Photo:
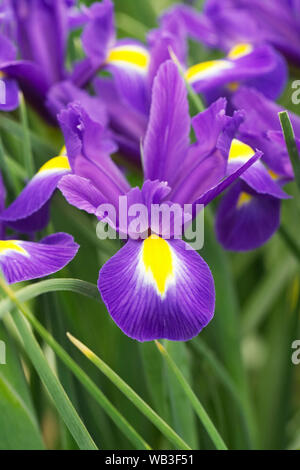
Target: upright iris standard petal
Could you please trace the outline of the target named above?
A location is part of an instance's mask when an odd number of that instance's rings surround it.
[[[218,240],[225,249],[236,251],[245,251],[255,249],[267,242],[269,238],[273,235],[278,228],[280,223],[280,200],[276,198],[254,192],[249,186],[242,182],[238,181],[228,191],[223,197],[219,206],[216,219],[216,230]]]
[[[118,145],[120,152],[126,155],[127,158],[130,158],[136,162],[140,163],[140,144],[141,140],[145,134],[147,123],[147,116],[139,112],[130,106],[128,104],[123,98],[115,84],[113,79],[96,77],[93,83],[97,95],[105,105],[110,119],[110,126],[114,133],[114,138]]]
[[[162,19],[165,21],[172,18],[178,22],[182,23],[186,34],[192,38],[210,47],[216,47],[218,44],[218,35],[212,22],[207,16],[186,5],[178,4],[168,10],[163,14]]]
[[[152,94],[152,99],[149,122],[144,142],[144,168],[145,178],[154,180],[167,181],[171,186],[174,181],[189,147],[189,142],[190,120],[188,106],[186,87],[184,81],[180,75],[176,66],[173,62],[167,61],[160,68],[154,82]]]
[[[171,240],[167,241],[153,234],[143,242],[129,240],[124,247],[105,264],[100,271],[98,285],[100,292],[109,312],[113,319],[125,334],[140,341],[148,341],[161,338],[172,340],[188,340],[197,335],[209,322],[213,316],[215,299],[214,284],[210,270],[198,253],[188,248],[185,242],[181,240]]]
[[[190,147],[180,169],[180,173],[174,186],[170,196],[173,201],[183,204],[193,202],[208,190],[215,186],[223,179],[226,174],[227,160],[231,142],[236,133],[241,122],[241,117],[238,112],[232,117],[226,116],[226,99],[220,98],[207,109],[193,118],[192,123],[197,141]]]
[[[65,3],[60,0],[51,0],[51,2],[44,0],[10,0],[13,6],[17,29],[17,37],[22,59],[31,61],[38,65],[45,74],[50,84],[63,79],[64,77],[64,63],[65,49],[67,37],[67,7]]]
[[[73,237],[67,234],[54,234],[38,243],[16,240],[0,241],[0,265],[4,275],[8,283],[14,283],[42,277],[52,274],[60,270],[72,260],[78,251],[79,246],[74,242]]]
[[[36,175],[32,179],[16,199],[0,216],[0,220],[12,225],[15,228],[27,232],[32,232],[37,230],[41,230],[48,220],[45,211],[44,206],[47,205],[57,187],[58,183],[63,176],[71,171],[67,156],[61,155],[53,158],[43,165]],[[39,215],[37,211],[42,211]]]
[[[87,12],[88,19],[82,35],[82,42],[84,50],[87,56],[91,61],[94,66],[99,67],[105,60],[110,46],[114,43],[115,39],[114,12],[114,7],[111,0],[104,0],[100,3],[94,3]]]

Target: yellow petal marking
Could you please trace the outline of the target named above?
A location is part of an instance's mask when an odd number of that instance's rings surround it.
[[[233,92],[238,90],[240,86],[241,85],[237,82],[232,82],[227,85],[227,86],[229,90]]]
[[[142,258],[146,273],[151,275],[156,285],[158,291],[161,296],[165,295],[168,281],[174,279],[174,265],[171,249],[167,241],[160,237],[152,233],[143,243],[143,249]]]
[[[239,208],[247,204],[252,200],[252,196],[249,194],[245,192],[242,192],[239,197],[237,203],[237,208]]]
[[[66,146],[64,145],[61,149],[59,155],[60,156],[66,156],[67,154]]]
[[[270,169],[268,169],[268,172],[272,179],[275,180],[279,179],[279,175]]]
[[[126,64],[126,63],[144,69],[146,69],[149,63],[149,56],[148,52],[140,47],[136,46],[121,46],[123,47],[118,47],[111,50],[108,55],[106,62],[109,63],[118,63],[120,62]]]
[[[15,240],[0,240],[0,255],[4,254],[8,251],[14,251],[22,254],[26,256],[29,256],[28,252],[21,246],[17,243],[19,242]]]
[[[69,170],[71,169],[69,164],[68,157],[60,155],[51,159],[42,166],[38,172],[39,173],[50,170]]]
[[[242,142],[237,139],[233,139],[232,141],[230,150],[229,155],[229,160],[238,159],[247,161],[255,155],[255,151],[248,145]]]
[[[210,76],[219,71],[232,67],[232,65],[229,61],[223,60],[211,60],[213,61],[208,61],[197,64],[191,67],[187,70],[185,74],[185,78],[189,81],[193,81],[201,78],[201,76],[205,77],[206,76]]]
[[[244,56],[247,55],[253,51],[253,48],[251,44],[245,43],[240,43],[233,47],[228,54],[227,58],[234,60]]]

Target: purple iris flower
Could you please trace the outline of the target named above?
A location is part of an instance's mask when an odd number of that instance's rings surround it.
[[[44,238],[39,242],[25,241],[19,238],[7,238],[5,235],[5,228],[7,224],[1,221],[0,226],[0,267],[8,283],[14,283],[47,276],[60,270],[72,260],[76,254],[79,247],[74,241],[73,237],[65,233],[56,233]],[[0,176],[0,214],[4,211],[5,199],[6,194],[1,175]],[[27,225],[27,229],[30,224],[30,216]],[[34,231],[33,226],[31,231]]]
[[[289,60],[300,66],[300,5],[299,0],[228,0],[207,0],[205,4],[204,14],[214,27],[214,31],[217,33],[219,40],[217,46],[223,48],[228,49],[238,42],[267,43],[271,44]]]
[[[246,144],[258,148],[263,151],[263,158],[249,170],[241,176],[241,180],[231,187],[223,197],[217,212],[216,227],[218,238],[223,247],[230,250],[239,251],[254,249],[260,246],[268,240],[278,228],[280,221],[280,200],[289,197],[282,189],[283,185],[294,178],[292,167],[282,133],[278,113],[284,109],[265,97],[255,89],[242,88],[234,95],[233,102],[237,108],[245,111],[245,118],[239,129],[238,138]],[[295,131],[296,137],[300,138],[300,118],[292,113],[289,114]]]
[[[53,85],[68,78],[69,74],[65,67],[65,60],[67,41],[69,30],[75,26],[79,27],[87,20],[84,12],[75,13],[73,3],[62,0],[7,0],[3,7],[3,17],[0,21],[1,28],[0,39],[0,78],[4,92],[0,104],[0,110],[9,111],[17,108],[19,101],[18,88],[22,90],[28,101],[32,104],[44,115],[48,115],[45,105],[47,93]],[[72,11],[72,18],[69,16]]]
[[[197,92],[203,93],[208,104],[214,101],[220,96],[225,96],[229,98],[236,89],[242,84],[256,88],[264,93],[269,99],[277,99],[281,94],[287,81],[287,68],[284,59],[271,47],[260,41],[255,40],[251,37],[247,38],[237,38],[231,42],[229,47],[225,47],[219,44],[219,30],[215,28],[211,18],[185,5],[176,5],[163,14],[161,21],[161,28],[169,27],[166,22],[172,20],[180,23],[187,36],[209,47],[220,47],[226,51],[227,55],[223,58],[216,60],[211,60],[194,65],[187,70],[186,76]]]
[[[163,338],[178,340],[186,340],[198,334],[211,319],[214,311],[214,283],[208,266],[194,249],[187,249],[187,244],[172,231],[166,237],[160,223],[156,224],[147,216],[136,231],[125,230],[120,215],[114,219],[107,216],[102,204],[118,209],[121,197],[125,198],[129,207],[137,203],[149,207],[153,204],[179,205],[192,204],[192,210],[187,215],[196,214],[197,203],[206,205],[223,191],[259,159],[262,153],[253,151],[232,162],[228,161],[229,149],[236,146],[241,153],[245,153],[243,143],[235,144],[232,140],[242,120],[241,113],[237,112],[233,117],[225,116],[226,100],[220,99],[204,112],[190,120],[185,84],[173,62],[167,61],[160,68],[154,81],[149,122],[143,145],[144,182],[142,189],[131,188],[124,175],[109,156],[115,151],[115,146],[105,128],[99,122],[93,121],[80,104],[72,104],[60,114],[59,118],[64,135],[68,157],[62,156],[63,162],[52,160],[47,164],[54,171],[35,176],[16,200],[2,215],[2,220],[16,221],[48,204],[53,191],[58,186],[70,204],[108,222],[117,232],[129,235],[123,248],[102,267],[99,276],[99,290],[112,318],[127,335],[141,341]],[[189,138],[191,122],[197,139],[196,143],[190,144]],[[130,213],[126,213],[126,221],[131,220]]]
[[[160,20],[160,27],[148,35],[147,47],[139,45],[144,49],[145,67],[138,67],[137,62],[143,55],[134,55],[134,44],[127,40],[123,43],[114,40],[113,10],[110,0],[106,0],[105,5],[95,5],[95,12],[98,12],[93,21],[88,22],[82,39],[89,59],[84,62],[89,71],[89,78],[100,68],[109,70],[113,74],[113,79],[97,77],[92,81],[97,95],[106,105],[110,120],[110,124],[121,152],[138,163],[140,139],[145,135],[150,106],[153,81],[160,65],[165,61],[170,59],[170,49],[175,54],[185,71],[186,78],[196,91],[205,95],[208,105],[221,96],[231,97],[233,92],[243,83],[261,90],[268,97],[274,99],[281,94],[287,79],[286,65],[282,57],[268,45],[257,45],[248,43],[236,44],[223,59],[207,61],[187,67],[187,39],[189,35],[195,35],[193,31],[198,31],[204,36],[200,39],[209,46],[213,46],[218,38],[204,15],[198,25],[198,13],[190,7],[183,5],[174,8],[163,15]],[[108,49],[104,52],[100,45],[106,43]],[[100,42],[103,34],[106,39]],[[94,70],[90,64],[95,64]],[[106,56],[106,62],[102,61]]]

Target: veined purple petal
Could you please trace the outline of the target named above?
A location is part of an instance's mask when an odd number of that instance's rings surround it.
[[[256,161],[249,169],[242,174],[240,178],[244,181],[255,191],[260,194],[266,194],[281,199],[290,198],[281,188],[274,178],[272,172],[268,171],[261,161]],[[234,172],[244,163],[256,153],[252,148],[241,141],[233,138],[228,158],[227,175],[229,175]]]
[[[150,51],[150,61],[148,79],[149,90],[151,91],[154,79],[162,63],[171,59],[170,50],[173,52],[181,64],[185,67],[187,55],[187,46],[186,35],[182,23],[173,15],[164,15],[161,19],[159,28],[150,32],[147,37]]]
[[[0,215],[3,210],[5,206],[6,195],[6,191],[3,180],[1,172],[0,173]],[[5,235],[5,229],[4,225],[0,220],[0,239],[4,239]]]
[[[0,33],[0,66],[1,68],[1,63],[9,61],[13,61],[16,59],[17,53],[15,46],[13,44],[4,34]]]
[[[79,102],[91,118],[91,119],[104,125],[107,123],[107,113],[103,102],[98,98],[90,95],[84,90],[82,90],[74,85],[71,81],[62,81],[52,86],[47,95],[47,105],[53,116],[55,119],[62,109],[65,109],[70,102]]]
[[[201,204],[206,205],[218,196],[224,191],[238,178],[249,168],[262,156],[262,152],[256,151],[255,155],[250,158],[244,163],[243,163],[228,176],[218,184],[214,187],[209,190],[201,196],[198,200],[194,201],[194,204]]]
[[[226,174],[227,162],[232,140],[236,134],[242,120],[242,115],[238,112],[233,115],[233,117],[226,116],[225,112],[226,106],[226,99],[220,98],[206,110],[195,117],[192,122],[197,140],[197,142],[191,146],[184,161],[180,171],[180,175],[177,180],[170,195],[170,200],[183,204],[192,203],[202,195],[222,181]]]
[[[252,78],[246,81],[245,83],[248,87],[252,87],[260,92],[269,99],[274,100],[278,99],[280,97],[284,90],[288,80],[288,69],[287,64],[284,58],[278,53],[274,53],[277,63],[272,71],[258,77]]]
[[[105,68],[112,73],[119,94],[128,106],[143,114],[147,114],[149,110],[149,99],[147,75],[149,68],[149,53],[147,48],[142,44],[136,41],[122,39],[124,40],[117,41],[109,51],[105,64]]]
[[[110,121],[110,127],[113,131],[115,139],[118,145],[120,152],[123,153],[130,158],[136,163],[140,163],[140,143],[146,132],[147,120],[147,116],[128,106],[128,104],[119,93],[115,83],[112,79],[97,78],[93,82],[94,87],[97,95],[104,102],[106,106]]]
[[[146,179],[166,181],[171,187],[176,177],[188,150],[189,142],[190,120],[188,106],[186,86],[175,64],[170,61],[166,61],[160,68],[154,82],[152,93],[152,99],[149,122],[144,142],[144,171]]]
[[[163,338],[180,341],[186,341],[197,335],[209,322],[213,318],[215,300],[214,283],[210,270],[198,253],[191,249],[187,249],[187,244],[181,240],[167,241],[158,237],[151,236],[143,242],[129,240],[124,247],[105,264],[100,271],[98,285],[102,297],[112,318],[125,334],[139,341],[148,341]]]
[[[269,131],[281,131],[280,120],[277,114],[284,109],[272,101],[267,99],[260,93],[252,89],[242,88],[235,93],[233,98],[233,102],[236,107],[245,110],[245,119],[240,128],[240,139],[249,145],[260,149],[264,154],[262,159],[273,172],[279,175],[280,178],[289,179],[293,178],[293,173],[292,168],[287,151],[285,146],[280,146],[269,137]],[[296,135],[300,136],[300,118],[289,111],[289,115]]]
[[[49,83],[44,71],[35,64],[28,61],[14,61],[10,62],[1,63],[0,69],[8,79],[15,79],[18,83],[25,96],[28,101],[40,110],[45,113],[44,108],[44,101],[49,87]]]
[[[244,251],[256,249],[268,241],[278,228],[280,223],[280,200],[267,195],[258,194],[252,191],[245,183],[237,181],[228,191],[223,197],[219,206],[216,219],[216,230],[218,240],[225,249],[235,251]]]
[[[31,234],[35,232],[43,230],[47,226],[49,222],[50,216],[50,198],[42,207],[31,215],[27,217],[22,218],[15,221],[8,221],[4,223],[15,231],[19,232],[23,234]]]
[[[278,68],[278,56],[270,46],[261,46],[254,48],[250,45],[243,45],[245,52],[241,53],[237,53],[238,47],[233,50],[227,58],[200,63],[189,68],[186,72],[186,78],[194,88],[199,93],[208,91],[212,89],[217,88],[226,84],[235,83],[265,76],[271,73],[275,73]],[[282,84],[280,81],[280,88],[282,88]],[[246,50],[248,46],[249,51]]]
[[[17,35],[19,48],[21,52],[22,59],[31,61],[38,65],[43,72],[47,76],[49,83],[53,83],[64,78],[64,64],[68,22],[66,3],[60,0],[51,0],[51,2],[44,0],[12,0],[17,27]]]
[[[188,35],[195,40],[199,41],[205,44],[210,47],[216,47],[218,43],[218,36],[216,32],[213,24],[208,17],[202,14],[191,7],[186,5],[180,4],[172,7],[163,14],[162,19],[164,21],[172,18],[183,25],[186,33]]]
[[[73,259],[77,252],[79,247],[74,241],[72,237],[65,234],[54,234],[52,239],[47,238],[38,243],[15,240],[0,241],[0,265],[4,275],[8,283],[14,283],[42,277],[52,274],[58,271],[68,264]]]
[[[94,66],[100,67],[106,59],[109,47],[114,43],[115,39],[114,12],[114,6],[111,0],[102,0],[102,2],[94,3],[87,12],[89,18],[82,34],[82,42],[84,50],[87,56],[91,61]]]
[[[80,176],[74,175],[65,175],[61,180],[58,185],[58,187],[68,202],[79,209],[88,212],[86,213],[96,214],[97,209],[100,205],[108,202],[101,192],[87,179]]]
[[[63,156],[58,156],[48,161],[31,180],[13,203],[5,210],[0,215],[0,220],[12,225],[16,228],[21,229],[21,226],[27,232],[33,232],[42,228],[41,224],[43,220],[47,224],[47,217],[44,211],[42,217],[36,216],[26,221],[25,219],[33,215],[43,208],[51,198],[55,190],[60,179],[65,175],[71,171],[67,157]],[[28,225],[28,230],[25,229]]]

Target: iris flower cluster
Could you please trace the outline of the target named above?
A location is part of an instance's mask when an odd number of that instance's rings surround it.
[[[205,206],[220,196],[215,222],[217,237],[224,249],[239,251],[253,250],[266,242],[279,227],[281,200],[290,198],[282,187],[295,178],[281,130],[278,114],[282,109],[276,102],[285,88],[288,78],[288,62],[298,66],[300,61],[300,7],[297,1],[257,0],[250,2],[242,0],[206,1],[203,14],[181,3],[160,15],[157,28],[149,32],[145,44],[131,39],[117,39],[112,0],[106,0],[78,9],[71,0],[4,0],[1,5],[0,42],[0,74],[6,86],[6,102],[0,105],[3,112],[18,108],[20,90],[46,121],[60,127],[66,143],[60,154],[49,160],[27,184],[12,204],[4,208],[5,190],[1,179],[1,220],[0,264],[7,281],[11,283],[42,277],[60,270],[75,256],[78,248],[71,235],[60,233],[48,236],[39,243],[24,240],[47,226],[52,195],[58,188],[68,203],[109,224],[118,234],[124,231],[121,219],[112,220],[99,208],[107,203],[117,209],[121,196],[131,205],[175,204],[182,208],[187,204],[192,206],[189,223],[196,217],[198,204]],[[98,287],[109,314],[125,334],[140,341],[159,339],[187,340],[198,334],[210,321],[214,313],[215,296],[213,276],[200,254],[173,233],[165,234],[160,225],[147,216],[133,237],[129,234],[121,249],[99,269]],[[187,57],[190,38],[206,48],[221,49],[217,59],[191,64]],[[66,56],[68,38],[76,29],[81,42],[83,55],[79,61],[70,64]],[[207,108],[191,118],[189,111],[188,87],[201,96]],[[144,177],[140,187],[131,187],[127,179],[126,162]],[[290,113],[296,137],[300,138],[300,118]],[[122,154],[122,165],[116,164],[115,153]],[[5,236],[5,228],[13,230],[18,236]]]

